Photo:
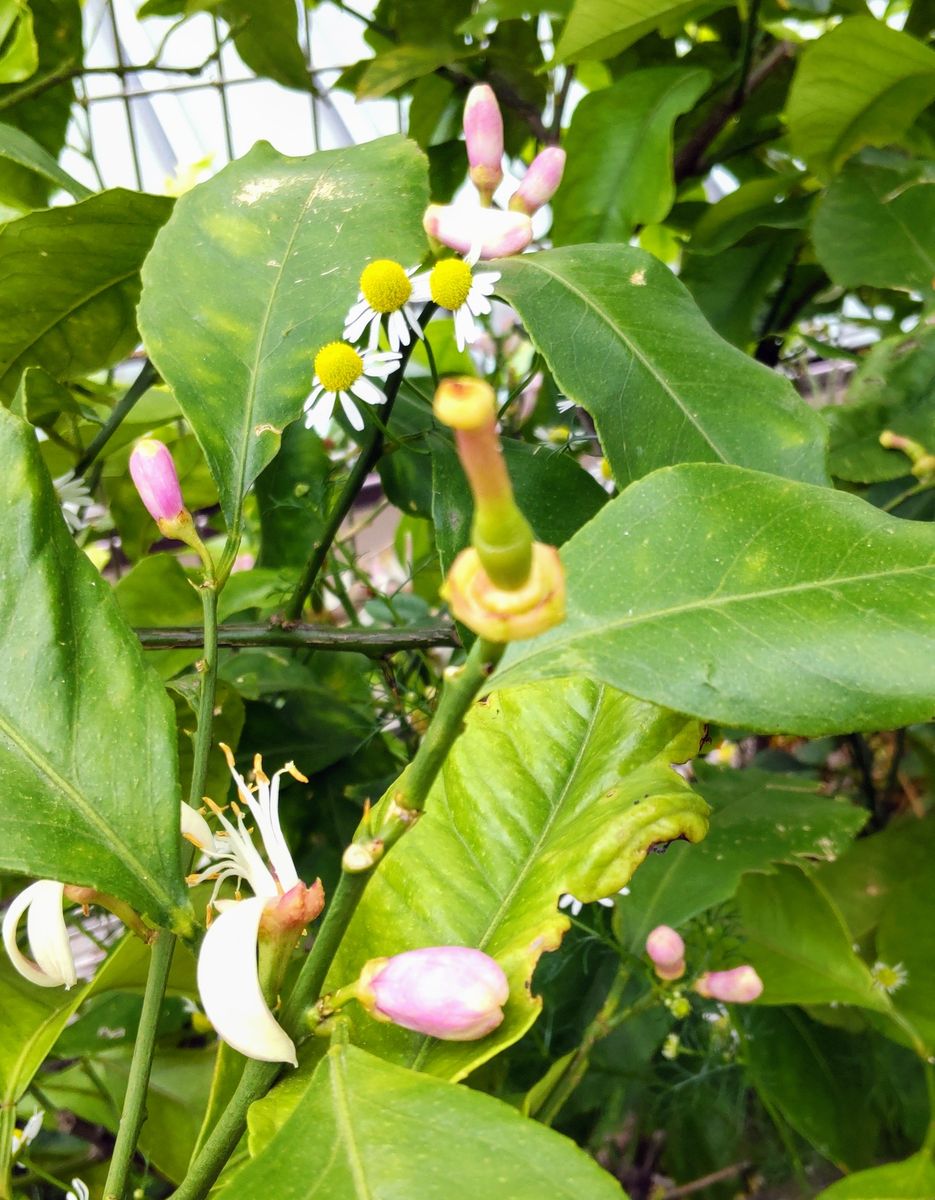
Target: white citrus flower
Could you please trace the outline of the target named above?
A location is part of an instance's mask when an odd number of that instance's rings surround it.
[[[500,276],[500,272],[487,272],[475,273],[473,269],[479,258],[476,246],[464,259],[450,258],[439,261],[427,272],[413,280],[413,296],[422,303],[432,300],[441,308],[450,310],[453,315],[456,342],[459,350],[478,339],[479,331],[475,318],[491,313],[490,297]]]
[[[25,978],[38,986],[71,988],[77,981],[75,965],[63,913],[64,884],[50,880],[41,880],[30,885],[13,899],[4,915],[2,927],[2,940],[13,966]],[[34,957],[33,962],[20,951],[17,941],[18,926],[23,912],[27,912],[27,934],[30,950]]]
[[[393,260],[381,259],[370,263],[361,274],[358,300],[351,308],[346,319],[343,336],[348,342],[357,343],[369,325],[368,348],[373,351],[377,347],[382,319],[386,317],[387,338],[392,351],[399,351],[401,346],[407,346],[411,339],[410,331],[418,337],[422,335],[416,316],[409,304],[413,290],[411,278],[417,268],[405,269]]]
[[[26,1122],[23,1129],[14,1129],[12,1136],[12,1156],[14,1157],[25,1147],[33,1141],[41,1129],[43,1123],[44,1111],[38,1109]]]
[[[182,810],[182,833],[202,851],[210,863],[187,879],[191,886],[211,879],[216,883],[209,902],[221,914],[210,923],[199,953],[197,972],[199,992],[206,1015],[221,1038],[244,1055],[258,1060],[296,1063],[295,1045],[274,1017],[262,993],[257,958],[260,927],[264,914],[290,892],[299,925],[303,924],[307,898],[313,892],[300,881],[281,828],[279,813],[279,780],[284,773],[306,783],[305,777],[290,762],[270,778],[265,775],[259,755],[254,758],[255,788],[251,788],[236,770],[230,748],[221,744],[241,800],[259,832],[265,859],[256,847],[245,822],[243,809],[236,801],[230,806],[235,820],[229,820],[217,804],[206,801],[222,828],[214,835],[204,818],[184,804]],[[236,879],[237,899],[218,900],[219,888],[228,879]],[[242,900],[238,892],[245,881],[255,895]]]
[[[76,478],[72,470],[65,474],[54,479],[53,484],[56,490],[64,519],[72,531],[76,532],[83,528],[85,523],[80,514],[82,509],[88,506],[93,500],[83,478]]]
[[[364,428],[364,423],[353,397],[368,404],[379,405],[385,403],[385,394],[370,381],[373,377],[384,381],[395,370],[400,360],[400,353],[392,351],[365,350],[361,353],[345,342],[335,341],[321,348],[315,356],[314,365],[315,372],[312,389],[303,406],[306,416],[306,428],[314,428],[322,437],[327,430],[336,400],[340,400],[345,415],[353,428],[359,431]]]

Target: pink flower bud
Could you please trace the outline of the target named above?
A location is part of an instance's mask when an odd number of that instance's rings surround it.
[[[682,977],[685,971],[684,953],[685,949],[683,939],[674,929],[664,924],[652,929],[646,940],[646,952],[653,963],[657,975],[664,980],[674,980]]]
[[[566,159],[565,151],[557,147],[548,147],[540,152],[532,162],[517,191],[510,199],[509,206],[511,210],[531,215],[551,199],[561,183]]]
[[[503,1018],[502,1006],[509,997],[509,985],[503,970],[495,960],[479,950],[453,946],[412,950],[387,959],[377,959],[366,965],[360,977],[358,998],[374,1015],[411,1030],[444,1040],[471,1041],[484,1037],[499,1025]]]
[[[155,521],[175,521],[185,509],[174,463],[170,452],[164,444],[154,439],[144,439],[135,446],[130,456],[129,465],[131,476],[143,503]]]
[[[481,195],[482,201],[488,203],[503,177],[502,160],[504,150],[502,117],[495,94],[487,84],[478,84],[471,89],[465,105],[463,122],[471,179]]]
[[[749,963],[730,970],[704,973],[695,983],[695,990],[704,997],[730,1003],[750,1003],[759,998],[763,991],[763,983],[754,968]]]
[[[433,205],[427,208],[423,220],[424,229],[429,235],[463,255],[475,255],[481,259],[510,256],[519,253],[527,247],[532,239],[532,226],[527,214],[491,209]]]

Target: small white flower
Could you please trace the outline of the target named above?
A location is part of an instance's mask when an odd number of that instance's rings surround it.
[[[567,909],[570,911],[572,917],[577,917],[580,913],[585,903],[579,900],[571,894],[563,894],[559,899],[558,906],[560,910]],[[613,908],[615,903],[614,896],[599,898],[596,902],[601,906],[607,908]],[[629,887],[624,887],[619,890],[618,895],[629,895]]]
[[[417,268],[404,269],[400,264],[391,260],[381,259],[370,263],[361,274],[358,300],[351,308],[346,319],[343,336],[349,342],[356,343],[369,326],[368,349],[373,350],[377,348],[382,318],[386,317],[387,337],[392,351],[399,351],[401,346],[407,346],[411,339],[410,330],[417,337],[423,336],[416,317],[409,303],[413,290],[411,279]]]
[[[81,510],[85,508],[92,502],[92,498],[83,478],[76,478],[72,470],[54,479],[53,484],[56,490],[64,519],[72,531],[76,532],[83,528],[85,523],[80,514]]]
[[[457,346],[460,351],[478,338],[479,330],[475,318],[491,313],[490,297],[500,276],[499,272],[474,273],[473,268],[478,260],[479,250],[476,245],[464,259],[452,258],[442,259],[429,270],[413,280],[413,297],[420,302],[434,301],[438,306],[452,312]]]
[[[81,1180],[74,1177],[71,1181],[71,1189],[66,1192],[65,1200],[89,1200],[90,1193],[87,1185]]]
[[[19,1152],[33,1141],[41,1129],[43,1123],[44,1111],[38,1109],[26,1122],[23,1129],[14,1129],[12,1136],[12,1157],[17,1156]]]
[[[577,407],[576,400],[565,398],[556,402],[556,409],[559,414],[563,414]]]
[[[890,994],[894,993],[908,982],[908,971],[901,962],[891,966],[882,961],[877,961],[871,969],[874,986]]]
[[[264,913],[300,882],[281,828],[279,813],[280,777],[286,773],[305,783],[305,778],[290,762],[270,779],[265,775],[259,755],[254,758],[255,789],[251,789],[236,769],[230,748],[221,744],[240,797],[258,829],[266,860],[260,855],[245,824],[243,809],[236,802],[231,805],[235,821],[228,820],[218,805],[207,801],[222,828],[213,836],[205,820],[186,805],[182,806],[182,833],[199,848],[211,863],[188,878],[191,885],[212,879],[215,884],[209,903],[221,913],[209,926],[199,953],[197,972],[199,992],[206,1015],[221,1038],[246,1056],[264,1061],[296,1063],[295,1045],[274,1017],[262,993],[257,957],[259,932]],[[238,892],[244,880],[255,894],[250,899],[218,900],[219,887],[228,879],[235,879]]]
[[[359,432],[364,428],[364,423],[353,397],[373,406],[385,403],[385,394],[370,381],[372,377],[383,381],[394,372],[400,360],[400,353],[393,351],[366,350],[359,352],[345,342],[333,342],[321,348],[315,356],[314,367],[315,372],[312,389],[303,406],[306,416],[306,428],[314,428],[322,437],[326,433],[336,400],[340,400],[344,413],[352,427]]]
[[[38,986],[71,988],[77,981],[75,966],[63,913],[64,884],[50,880],[40,880],[27,887],[12,900],[3,918],[2,939],[13,966],[24,977]],[[27,933],[29,945],[35,961],[31,961],[20,951],[17,941],[18,926],[23,912],[27,912]]]

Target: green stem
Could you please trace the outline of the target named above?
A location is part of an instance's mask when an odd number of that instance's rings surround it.
[[[16,1113],[15,1102],[6,1097],[0,1104],[0,1200],[10,1200],[12,1193],[11,1175],[13,1146],[12,1140],[16,1122]]]
[[[478,639],[459,673],[446,684],[436,714],[400,787],[378,806],[362,824],[363,841],[372,842],[375,822],[384,821],[378,830],[385,852],[413,825],[414,817],[422,810],[431,787],[454,741],[461,731],[463,720],[473,700],[500,660],[506,646]],[[373,872],[343,870],[311,950],[283,1008],[281,1025],[297,1041],[306,1030],[305,1011],[321,995],[330,966]],[[248,1108],[268,1091],[280,1070],[279,1065],[249,1060],[237,1089],[172,1200],[204,1200],[244,1133]]]
[[[535,1113],[536,1119],[549,1127],[556,1120],[565,1104],[583,1079],[590,1065],[590,1057],[595,1045],[626,1021],[652,1007],[658,1002],[656,993],[650,990],[620,1013],[619,1007],[630,976],[629,968],[621,967],[612,984],[605,1000],[598,1012],[586,1029],[581,1042],[562,1075],[557,1079],[550,1094]]]
[[[383,449],[384,435],[381,428],[373,427],[367,446],[362,448],[336,503],[329,514],[323,535],[313,549],[297,585],[284,610],[287,620],[297,621],[301,616],[306,599],[312,590],[331,547],[356,497],[370,472],[379,459]],[[382,407],[384,425],[388,422],[401,384],[407,363],[416,343],[413,337],[408,346],[404,347],[395,372],[389,377],[385,390],[385,403]],[[420,328],[424,328],[437,308],[433,302],[423,306],[418,319]]]
[[[331,626],[307,624],[286,625],[238,624],[222,625],[218,632],[218,645],[228,647],[271,646],[358,652],[376,658],[401,651],[443,646],[456,647],[459,643],[456,630],[449,624],[441,623],[433,626],[373,630],[353,629],[336,629]],[[204,644],[203,630],[198,626],[184,627],[141,628],[134,630],[145,649],[163,649],[198,648]]]
[[[76,465],[74,471],[76,477],[82,476],[104,448],[120,425],[140,398],[145,394],[158,378],[158,373],[147,359],[137,377],[114,407],[102,427]]]
[[[162,1006],[177,938],[167,930],[161,930],[153,947],[145,989],[141,1017],[129,1070],[127,1089],[104,1189],[104,1200],[124,1200],[129,1172],[146,1113],[146,1099],[154,1054],[158,1021]],[[209,576],[201,586],[205,655],[199,701],[198,720],[193,752],[194,758],[188,802],[199,804],[204,788],[210,750],[217,676],[217,591]],[[206,564],[206,575],[211,575]]]

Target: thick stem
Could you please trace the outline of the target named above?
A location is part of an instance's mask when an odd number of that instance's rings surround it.
[[[158,378],[158,373],[147,359],[137,377],[114,407],[104,424],[76,465],[74,471],[76,477],[82,476],[101,452],[137,402],[154,383]]]
[[[218,632],[218,645],[226,647],[279,646],[327,650],[356,651],[375,658],[401,651],[423,649],[438,646],[456,647],[460,643],[454,626],[446,624],[416,628],[379,630],[337,629],[330,626],[305,624],[288,625],[232,624],[221,626]],[[200,627],[139,628],[135,631],[143,647],[149,649],[198,648],[204,644],[204,634]]]
[[[285,607],[284,614],[288,620],[297,621],[301,616],[306,599],[312,590],[333,543],[364,482],[382,454],[384,439],[382,427],[374,425],[367,446],[362,448],[338,499],[329,515],[324,532],[312,552],[293,593]],[[385,403],[382,408],[382,424],[387,425],[401,384],[407,363],[418,339],[413,338],[403,350],[395,372],[388,378],[385,390]],[[424,329],[437,307],[433,302],[423,306],[418,318],[419,326]]]
[[[129,1172],[146,1113],[146,1100],[155,1047],[157,1028],[176,942],[176,937],[166,930],[161,930],[153,947],[144,994],[144,1000],[130,1067],[126,1094],[104,1189],[104,1200],[124,1200]],[[203,666],[193,764],[189,796],[190,803],[199,804],[204,788],[210,749],[217,675],[217,593],[212,581],[206,580],[201,589],[203,612],[205,657]]]
[[[502,656],[505,646],[478,639],[458,675],[446,685],[434,718],[399,789],[392,795],[390,805],[375,809],[374,818],[379,818],[380,810],[402,816],[389,816],[381,837],[385,853],[412,826],[414,815],[422,810],[431,787],[451,747],[460,732],[468,708]],[[372,874],[372,870],[359,872],[343,871],[319,931],[283,1010],[281,1024],[296,1041],[305,1030],[305,1012],[322,992],[328,971]],[[280,1069],[278,1065],[249,1060],[232,1099],[171,1200],[204,1200],[244,1132],[248,1108],[268,1091]],[[373,837],[368,828],[364,836]]]

